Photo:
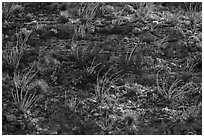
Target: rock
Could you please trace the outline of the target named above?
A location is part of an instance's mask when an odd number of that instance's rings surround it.
[[[75,33],[75,31],[74,26],[73,26],[69,24],[59,24],[55,25],[47,25],[43,27],[37,29],[37,33],[40,35],[40,39],[48,39],[53,37],[61,39],[71,39]]]
[[[21,62],[23,62],[19,65],[21,66],[21,64],[25,65],[26,63],[28,66],[29,63],[37,60],[38,58],[38,54],[39,56],[38,51],[36,48],[36,47],[33,49],[28,49],[24,51],[26,52],[22,55]]]
[[[134,27],[141,28],[145,27],[145,22],[141,21],[143,20],[138,20],[134,23]]]
[[[8,121],[6,115],[2,114],[2,125],[4,125],[8,123]]]
[[[12,14],[16,14],[22,12],[23,12],[24,9],[23,8],[21,5],[16,4],[16,5],[11,6],[10,11]]]
[[[181,40],[185,37],[184,35],[180,30],[169,27],[169,28],[166,29],[167,39],[168,42],[177,42]]]
[[[125,4],[124,9],[125,10],[127,10],[127,12],[132,13],[136,13],[136,11],[131,5]]]
[[[36,32],[39,36],[40,39],[45,40],[48,38],[49,38],[49,32],[46,28],[42,27],[38,28],[37,28]]]
[[[134,35],[138,35],[142,33],[142,30],[139,28],[135,27],[132,32]]]
[[[119,34],[126,35],[132,32],[133,28],[133,25],[130,23],[125,23],[127,24],[115,25],[112,27],[96,27],[95,30],[96,33],[103,33],[109,35],[115,34]]]
[[[140,35],[139,36],[140,39],[144,42],[148,43],[156,41],[157,37],[153,35],[148,31],[144,33],[143,33]]]
[[[202,76],[193,76],[191,79],[193,82],[198,83],[202,83]]]
[[[125,35],[131,33],[133,29],[133,26],[129,23],[121,25],[116,25],[110,30],[110,34],[121,34]]]
[[[57,132],[61,132],[62,129],[65,129],[68,122],[68,119],[65,113],[63,112],[54,112],[51,116],[48,123],[50,129]]]
[[[102,6],[102,8],[105,14],[112,14],[115,10],[114,6],[108,5],[104,5],[106,6]]]
[[[68,22],[68,19],[69,15],[67,11],[60,11],[59,21],[60,23],[64,23]]]
[[[64,5],[60,5],[62,6],[58,9],[60,9],[60,12],[59,15],[60,13],[59,20],[62,24],[63,23],[68,22],[68,19],[70,16],[67,10],[67,4],[62,4]]]
[[[27,125],[28,130],[29,129],[33,129],[35,126],[33,122],[31,121],[29,121]]]
[[[17,117],[13,114],[8,114],[10,115],[6,115],[7,122],[8,121],[17,121]]]
[[[162,18],[157,15],[153,13],[154,14],[151,14],[147,15],[147,20],[150,21],[158,21]]]

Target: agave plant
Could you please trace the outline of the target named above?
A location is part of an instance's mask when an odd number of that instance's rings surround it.
[[[191,82],[185,84],[181,84],[182,81],[178,79],[176,79],[170,86],[166,86],[168,85],[167,82],[168,84],[167,78],[163,78],[163,82],[161,84],[159,81],[158,74],[159,76],[158,72],[156,77],[158,78],[156,78],[157,88],[158,92],[162,95],[167,99],[171,101],[182,101],[183,98],[185,94],[193,90],[193,86]],[[166,72],[164,77],[166,77],[166,73],[167,74]]]
[[[7,44],[5,51],[4,49],[3,52],[3,56],[2,54],[3,59],[3,63],[4,65],[9,67],[11,69],[16,70],[18,68],[20,61],[20,60],[22,57],[22,53],[19,49],[18,47],[14,47],[11,49],[10,50]]]
[[[41,130],[41,129],[38,124],[39,119],[37,118],[33,118],[30,111],[32,107],[38,100],[42,98],[43,97],[36,92],[33,92],[33,89],[37,86],[39,86],[45,93],[47,90],[47,84],[42,80],[34,80],[35,77],[37,72],[33,70],[35,63],[33,63],[31,67],[26,68],[23,72],[14,72],[14,76],[13,79],[15,87],[15,88],[11,93],[16,106],[22,112],[24,117],[27,121],[28,123],[26,124],[32,124],[38,131]],[[25,71],[27,72],[24,72]]]
[[[95,88],[95,92],[96,98],[100,99],[98,100],[103,100],[107,97],[106,96],[110,94],[110,92],[109,92],[112,87],[112,85],[113,85],[116,80],[117,82],[118,76],[116,76],[119,72],[120,74],[120,71],[111,75],[112,76],[108,76],[108,74],[111,70],[110,68],[101,79],[99,76],[99,74],[101,70],[103,67],[99,70],[99,72],[98,73],[96,86]]]
[[[36,72],[32,70],[33,66],[31,66],[31,67],[26,73],[22,73],[16,72],[15,71],[13,80],[14,82],[15,88],[12,92],[12,96],[15,103],[19,110],[23,112],[25,114],[30,110],[33,105],[42,97],[36,94],[38,93],[32,93],[32,89],[33,89],[37,86],[39,82],[35,81],[34,80],[35,77],[37,72]]]
[[[106,112],[105,117],[103,119],[96,121],[96,124],[106,133],[104,134],[109,134],[109,133],[114,127],[114,125],[116,121],[114,118],[110,117],[111,116],[107,113],[109,112]]]
[[[79,15],[85,19],[87,21],[92,21],[96,15],[97,9],[98,9],[100,5],[100,3],[96,2],[94,2],[90,3],[92,2],[88,3],[86,2],[81,4],[82,8],[79,9]]]
[[[91,66],[86,68],[86,71],[90,74],[94,74],[95,72],[95,68],[96,68],[102,64],[103,63],[99,63],[95,65],[94,66],[94,62],[96,58],[96,56],[91,63]]]
[[[135,50],[137,46],[136,44],[135,46],[130,49],[128,49],[128,50],[125,57],[125,62],[128,64],[130,64],[132,58]]]
[[[88,2],[90,3],[84,2],[86,3],[81,3],[81,8],[79,8],[78,13],[81,18],[82,24],[83,25],[78,25],[80,26],[76,28],[76,36],[84,37],[86,34],[86,30],[90,31],[88,32],[93,32],[95,31],[95,27],[92,24],[93,20],[95,17],[98,9],[100,5],[98,2]]]
[[[21,32],[16,33],[16,39],[17,37],[16,45],[12,47],[13,46],[8,43],[7,42],[6,46],[5,50],[3,50],[3,54],[2,58],[3,56],[4,65],[7,65],[8,66],[15,71],[16,71],[19,65],[21,59],[27,46],[26,43],[29,37],[32,32],[33,31],[30,31],[25,28],[24,28],[19,31]],[[23,36],[23,35],[25,35],[24,39]]]
[[[78,100],[76,96],[72,96],[71,98],[67,98],[67,91],[65,91],[65,105],[71,110],[75,112],[76,112],[78,105]]]
[[[186,10],[190,12],[198,11],[202,10],[202,3],[198,2],[183,2],[184,5]]]

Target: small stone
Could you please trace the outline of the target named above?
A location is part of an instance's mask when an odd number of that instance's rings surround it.
[[[139,28],[135,27],[133,30],[133,34],[138,35],[142,33],[142,30]]]
[[[9,121],[17,121],[17,117],[13,114],[8,114],[10,115],[6,115],[6,119]]]
[[[33,129],[35,126],[33,122],[31,120],[27,125],[28,130],[29,129]]]
[[[157,37],[153,35],[149,32],[144,32],[146,33],[141,33],[143,34],[139,35],[139,37],[143,42],[147,42],[148,43],[156,41]]]
[[[135,23],[134,22],[134,26],[138,28],[141,28],[145,27],[145,23],[144,23],[140,21],[139,21]]]

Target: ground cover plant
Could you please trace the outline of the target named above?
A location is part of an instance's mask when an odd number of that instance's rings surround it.
[[[163,2],[131,2],[127,3],[115,2],[73,2],[69,3],[57,2],[37,2],[33,3],[27,2],[2,2],[2,9],[2,131],[3,135],[202,135],[202,129],[202,15],[202,4],[195,2],[179,2],[175,3]]]

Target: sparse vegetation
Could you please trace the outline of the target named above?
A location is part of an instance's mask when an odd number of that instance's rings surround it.
[[[202,4],[197,2],[180,2],[176,3],[164,2],[127,2],[123,3],[117,2],[73,2],[69,3],[57,2],[52,3],[46,2],[2,2],[2,107],[2,134],[7,135],[82,135],[202,135],[202,129],[202,8]]]

